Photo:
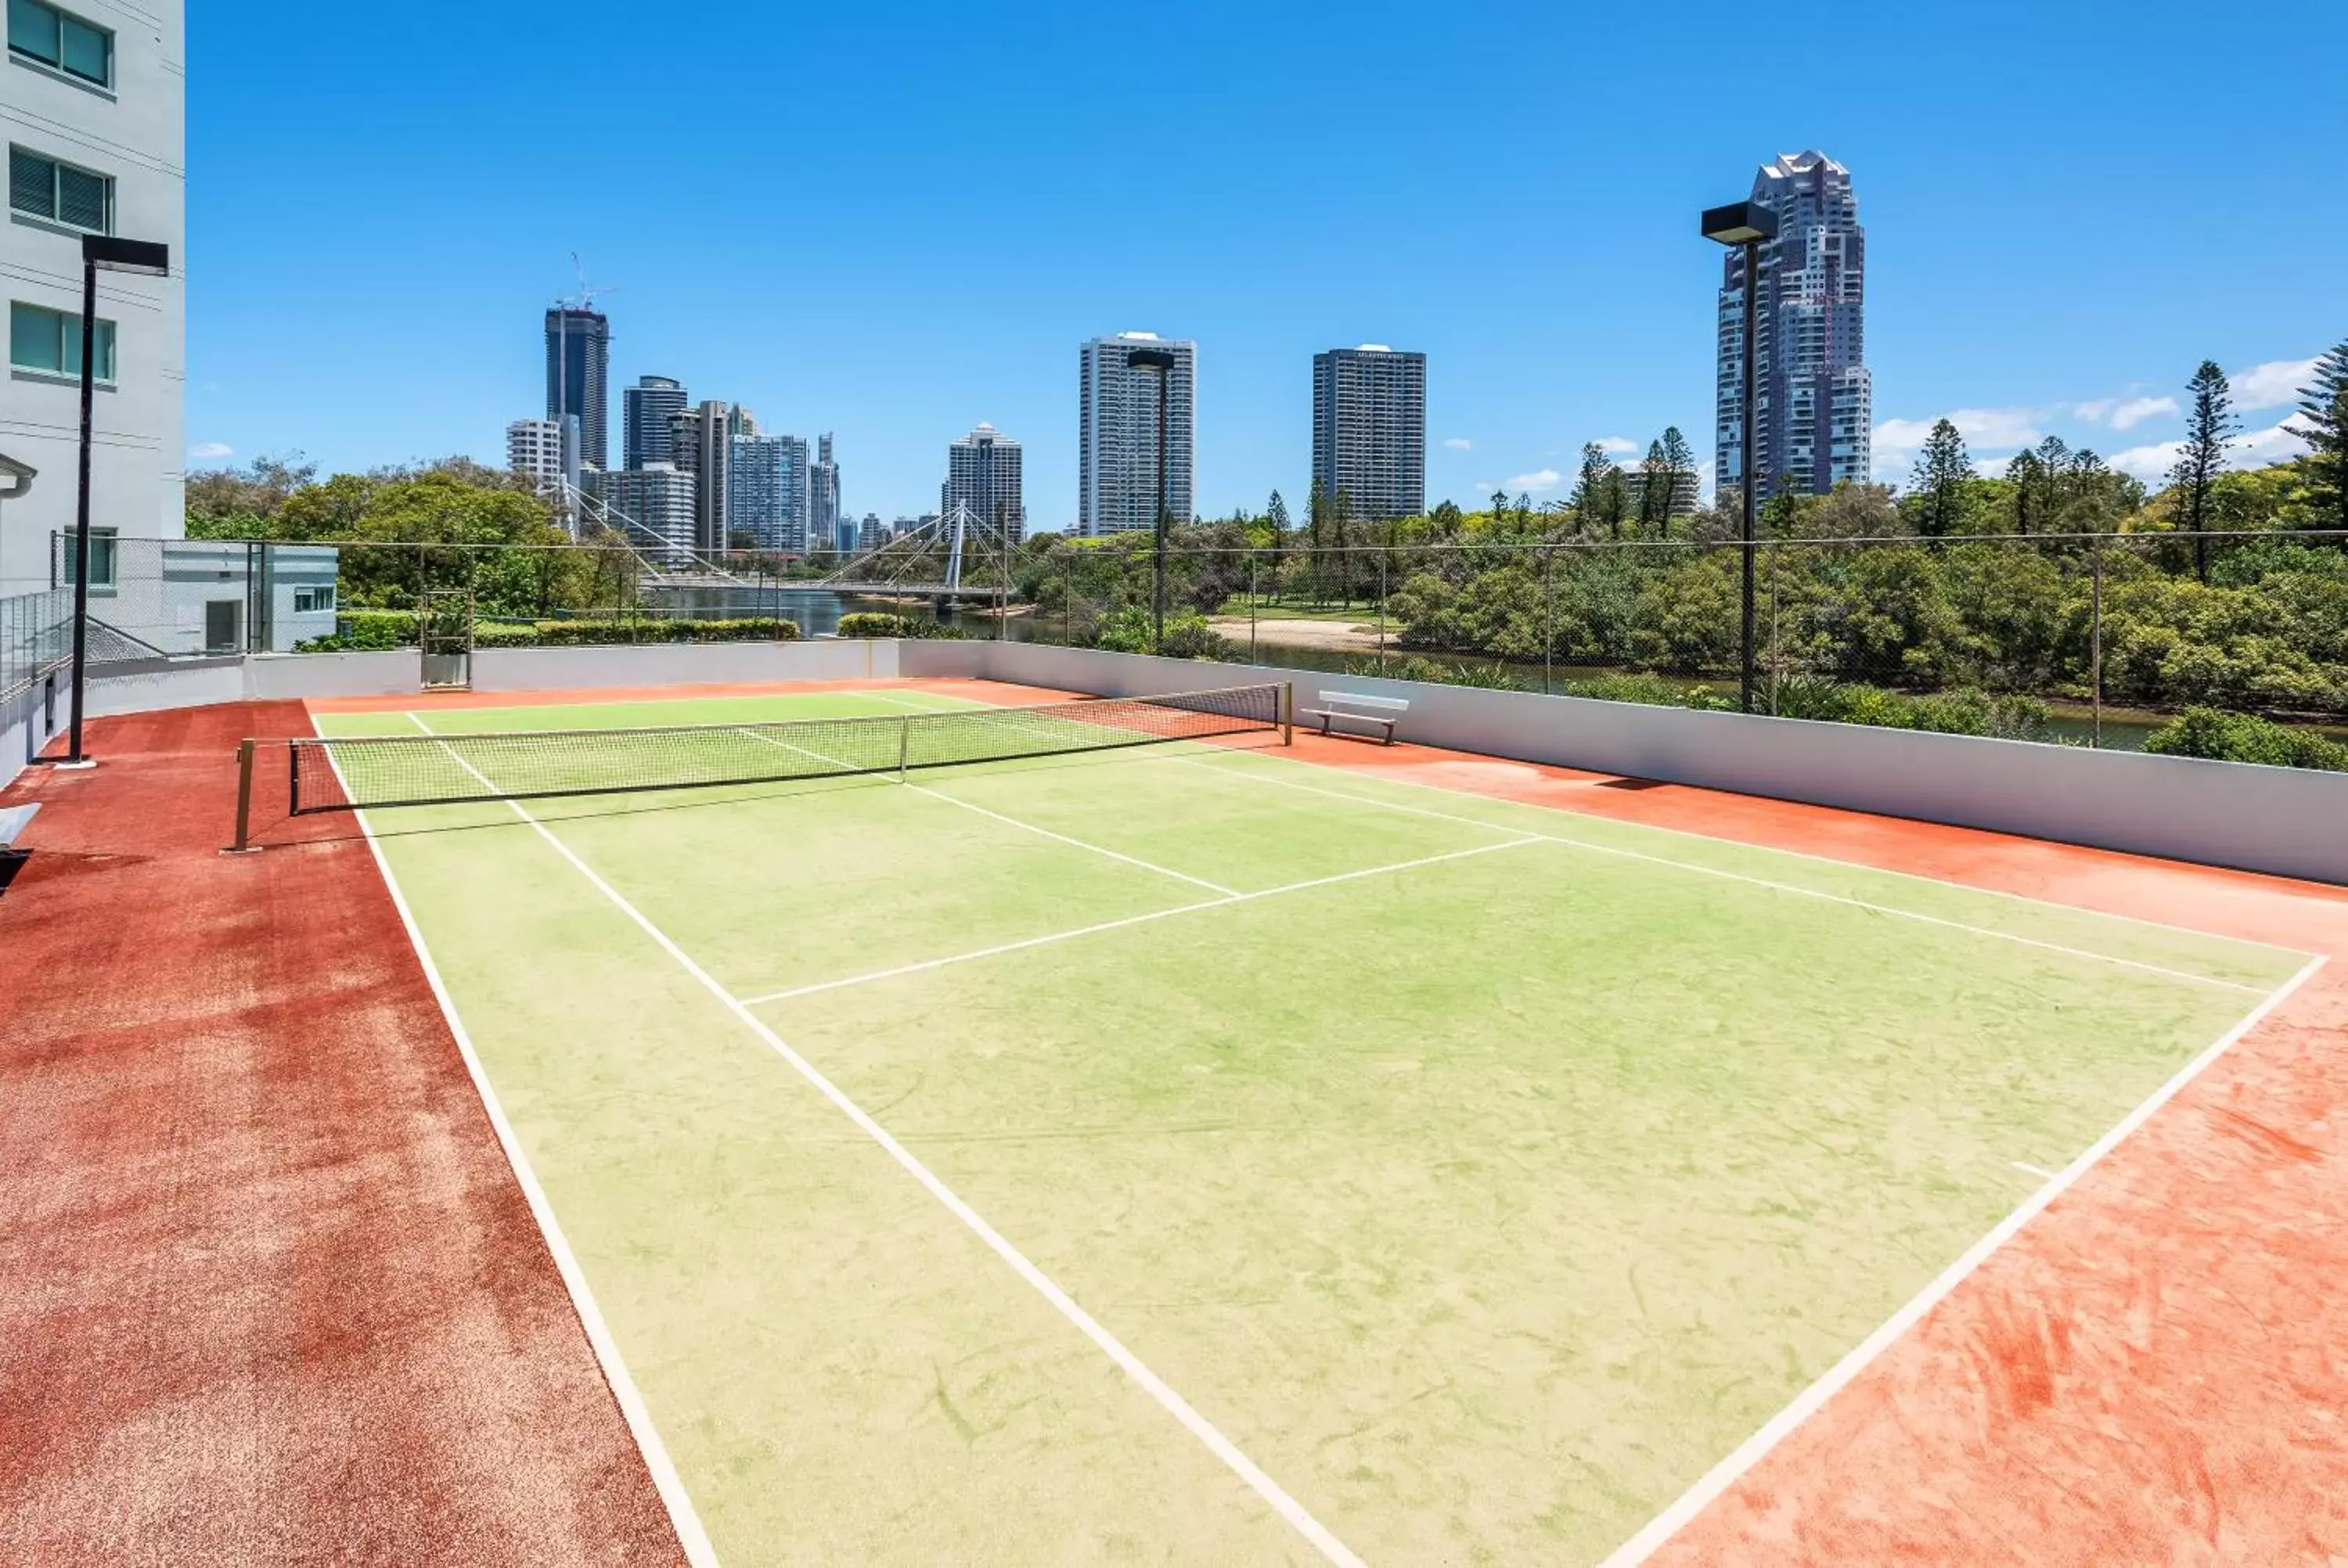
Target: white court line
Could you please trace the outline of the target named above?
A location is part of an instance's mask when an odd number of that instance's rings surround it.
[[[2277,953],[2304,958],[2321,956],[2306,950],[2291,948],[2275,944],[2231,937],[2135,915],[2083,907],[2030,895],[1952,881],[1930,876],[1776,845],[1764,845],[1661,824],[1637,823],[1626,825],[1658,834],[1764,854],[1781,856],[1853,872],[1876,875],[1918,883],[1928,886],[1983,896],[2034,907],[2133,925],[2178,935],[2190,936],[2205,941]],[[1396,777],[1379,781],[1426,791],[1456,800],[1488,800],[1497,804],[1517,806],[1557,815],[1572,815],[1560,808],[1485,796],[1420,780]],[[1344,792],[1321,791],[1345,799],[1368,801],[1371,804],[1390,804],[1400,810],[1415,809]],[[2256,995],[2260,988],[2216,980],[2207,977],[2194,977],[2212,984],[2228,985]],[[1194,753],[1172,759],[1204,764],[1209,758]],[[1558,841],[1596,849],[1601,846],[1561,837]],[[1685,863],[1653,857],[1691,869],[1704,869]],[[867,694],[884,700],[897,700],[879,692]],[[1896,914],[1906,913],[1885,907],[1865,905]],[[923,708],[916,711],[932,712],[956,711]],[[1220,771],[1245,773],[1244,769],[1228,769]],[[1231,754],[1218,748],[1220,754]],[[2128,960],[2111,959],[2124,964]]]
[[[2017,1160],[2009,1162],[2012,1169],[2034,1176],[2044,1181],[2052,1181],[2058,1178],[2058,1173],[2049,1171],[2035,1164]]]
[[[2293,995],[2325,965],[2325,958],[2317,956],[2209,1046],[1985,1235],[1882,1325],[1603,1562],[1601,1568],[1632,1568],[1647,1559],[1904,1335],[2003,1245],[2235,1044]]]
[[[1591,853],[1642,862],[1866,910],[1870,912],[2216,988],[2262,995],[2260,987],[2061,944],[1818,889],[1559,835],[1539,834],[1462,815],[1309,784],[1252,768],[1224,768],[1208,758],[1185,755],[1167,759],[1220,774],[1365,805],[1500,831],[1524,832],[1543,840]],[[2093,917],[2096,911],[2070,911]]]
[[[596,1301],[585,1276],[505,1112],[364,809],[355,813],[376,866],[528,1207],[551,1255],[606,1382],[638,1449],[689,1563],[699,1568],[716,1568],[719,1559]],[[339,765],[329,747],[325,756],[341,782]],[[434,733],[412,712],[407,716],[421,731]]]
[[[1359,1558],[1163,1380],[845,1093],[777,1034],[517,800],[503,803],[718,1001],[880,1147],[1015,1273],[1044,1297],[1325,1557],[1342,1568],[1366,1568]],[[463,769],[492,791],[495,784],[445,743],[442,749]],[[427,733],[436,733],[412,712],[408,716]]]
[[[2268,942],[2231,937],[2136,915],[2088,908],[2032,895],[1957,882],[1932,876],[1776,845],[1766,845],[1662,824],[1639,822],[1624,824],[1653,833],[1709,844],[1804,860],[1840,869],[1892,877],[1945,890],[1954,889],[2037,907],[2139,926],[2175,934],[2305,958],[2323,956]],[[1380,782],[1426,791],[1452,799],[1483,800],[1568,816],[1579,815],[1562,808],[1512,801],[1409,778],[1390,777]],[[1494,761],[1537,767],[1544,764],[1518,763],[1513,759],[1478,757],[1468,753],[1452,753],[1472,761]],[[1686,787],[1734,794],[1708,786]],[[1847,815],[1876,815],[1849,810]]]
[[[876,971],[798,987],[746,999],[748,1005],[760,1005],[957,965],[1196,912],[1219,908],[1547,842],[1540,837],[1526,836],[1399,863],[1371,867],[1169,908]]]
[[[1205,879],[1022,821],[904,779],[904,785],[916,793],[953,804],[1021,830],[1150,872],[1191,884],[1224,897],[1236,897],[1234,890]],[[837,765],[846,765],[841,760],[747,728],[741,733],[766,743]],[[916,712],[937,712],[924,709]]]

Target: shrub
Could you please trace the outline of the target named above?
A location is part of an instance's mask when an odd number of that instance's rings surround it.
[[[1214,660],[1230,658],[1235,651],[1231,641],[1214,630],[1204,616],[1193,614],[1171,618],[1167,621],[1163,637],[1157,651],[1161,656],[1179,659]]]
[[[1357,677],[1393,679],[1492,690],[1525,690],[1524,684],[1504,669],[1489,665],[1455,664],[1415,655],[1382,664],[1376,660],[1351,660],[1344,666],[1344,673]]]
[[[879,612],[855,612],[841,616],[837,634],[843,639],[963,640],[970,634],[958,627],[950,626],[930,617]]]
[[[2196,706],[2147,736],[2144,748],[2148,753],[2282,766],[2348,772],[2348,747],[2308,730],[2276,723],[2259,717]]]
[[[1716,711],[1734,707],[1732,702],[1704,688],[1682,684],[1651,672],[1609,674],[1565,684],[1564,694],[1585,699]]]

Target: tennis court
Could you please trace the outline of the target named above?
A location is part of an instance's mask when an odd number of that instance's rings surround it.
[[[937,691],[885,690],[691,701],[321,714],[325,737],[407,736],[396,752],[327,748],[354,798],[532,793],[364,815],[689,1548],[750,1562],[1594,1562],[1653,1545],[1673,1508],[2012,1227],[2190,1067],[2244,1030],[2312,968],[2306,954],[1727,841],[1396,781],[1297,760],[1251,701],[1159,723],[1147,708],[1022,722]],[[561,794],[715,749],[745,784],[623,794]],[[1025,723],[1035,754],[956,765],[953,736]],[[469,737],[575,731],[561,746]]]

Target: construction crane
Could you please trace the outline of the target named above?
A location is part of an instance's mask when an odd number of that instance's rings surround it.
[[[621,291],[618,287],[592,287],[588,284],[580,254],[574,251],[571,255],[579,286],[578,294],[573,298],[559,300],[557,303],[561,308],[585,311],[592,310],[594,298]]]

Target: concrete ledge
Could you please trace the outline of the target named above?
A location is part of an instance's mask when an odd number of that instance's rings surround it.
[[[2348,875],[2348,774],[1605,702],[1207,661],[1190,661],[1014,643],[974,643],[983,674],[1011,682],[1135,696],[1263,681],[1292,682],[1307,702],[1322,688],[1408,699],[1412,710],[1397,738],[1445,748],[2340,884]],[[961,657],[939,658],[930,651],[958,645],[906,643],[901,658],[908,675],[965,673]]]

